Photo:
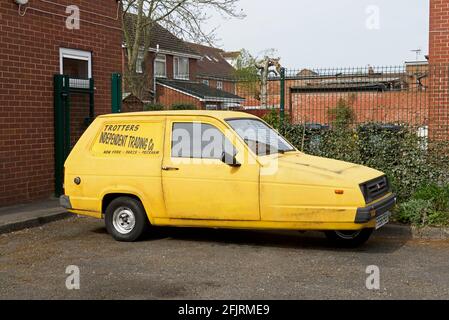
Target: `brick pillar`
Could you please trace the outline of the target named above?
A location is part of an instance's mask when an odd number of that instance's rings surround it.
[[[429,135],[432,139],[439,140],[449,140],[449,0],[430,0],[430,24],[429,47],[430,76],[429,97]]]

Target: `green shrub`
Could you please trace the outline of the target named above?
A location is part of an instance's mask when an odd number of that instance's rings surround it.
[[[353,103],[342,98],[340,98],[337,103],[336,107],[329,110],[329,115],[332,120],[333,125],[340,128],[346,128],[350,126],[354,122],[355,118],[355,114],[353,109],[351,105]],[[353,102],[353,97],[349,99]]]
[[[271,109],[269,113],[266,114],[263,118],[263,120],[276,129],[279,130],[281,124],[279,112],[275,108]]]
[[[144,111],[161,111],[165,109],[165,107],[161,104],[147,104],[145,105],[144,106]]]
[[[197,110],[197,107],[195,105],[186,103],[176,103],[171,106],[171,110]]]
[[[429,214],[431,213],[431,208],[432,204],[431,201],[425,200],[413,199],[407,202],[399,204],[397,213],[395,216],[396,220],[403,223],[411,224],[421,226],[427,223]]]
[[[435,211],[430,214],[429,213],[427,224],[433,226],[448,226],[449,224],[449,212],[443,212]]]
[[[397,212],[395,216],[397,220],[401,222],[414,224],[420,226],[429,225],[440,226],[449,224],[449,185],[443,186],[439,186],[435,184],[427,185],[420,188],[413,194],[412,199],[399,205]]]
[[[414,199],[424,200],[431,201],[433,205],[433,209],[436,211],[445,212],[449,212],[449,185],[444,186],[440,186],[433,184],[432,185],[428,185],[418,189],[413,196]]]

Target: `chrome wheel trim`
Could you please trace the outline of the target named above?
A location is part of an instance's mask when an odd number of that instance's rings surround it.
[[[357,231],[335,231],[336,235],[340,238],[346,240],[352,240],[356,238],[360,235],[361,231],[361,230]]]
[[[123,207],[119,207],[114,211],[113,216],[113,220],[112,218],[113,225],[116,231],[123,235],[129,234],[134,229],[136,222],[136,220],[134,212],[129,208]]]

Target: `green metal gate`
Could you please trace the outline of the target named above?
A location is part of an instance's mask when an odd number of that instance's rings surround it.
[[[64,163],[73,147],[83,132],[94,118],[94,79],[78,79],[65,75],[54,75],[54,101],[55,145],[55,195],[59,196],[63,194],[63,173]]]
[[[67,75],[54,75],[54,89],[55,143],[55,195],[59,196],[63,194],[64,164],[71,150],[84,131],[93,120],[95,116],[94,101],[94,79],[80,79],[71,77]],[[122,76],[118,73],[113,73],[111,79],[111,113],[120,113],[122,105]]]

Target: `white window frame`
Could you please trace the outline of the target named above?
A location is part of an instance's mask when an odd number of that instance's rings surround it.
[[[141,74],[143,73],[144,69],[144,57],[145,55],[143,51],[139,51],[136,63],[136,73]]]
[[[176,56],[173,59],[173,73],[174,79],[183,80],[189,80],[190,78],[190,63],[189,58]],[[187,73],[186,77],[177,75],[176,72],[176,68],[179,72],[179,63],[181,59],[187,61]]]
[[[63,65],[63,60],[64,58],[73,59],[77,60],[88,61],[88,79],[92,78],[92,54],[91,52],[74,49],[62,48],[60,48],[60,75],[64,74]]]
[[[205,79],[204,81],[203,79],[203,84],[204,84],[208,86],[209,86],[209,80]]]
[[[216,104],[206,104],[206,110],[215,110],[213,111],[219,110],[219,106]]]
[[[219,90],[223,90],[223,82],[221,81],[217,81],[217,89]]]
[[[156,78],[166,78],[167,76],[167,58],[165,54],[156,54],[156,56],[154,62],[154,74]],[[164,75],[157,75],[156,72],[156,64],[159,62],[164,63]]]

